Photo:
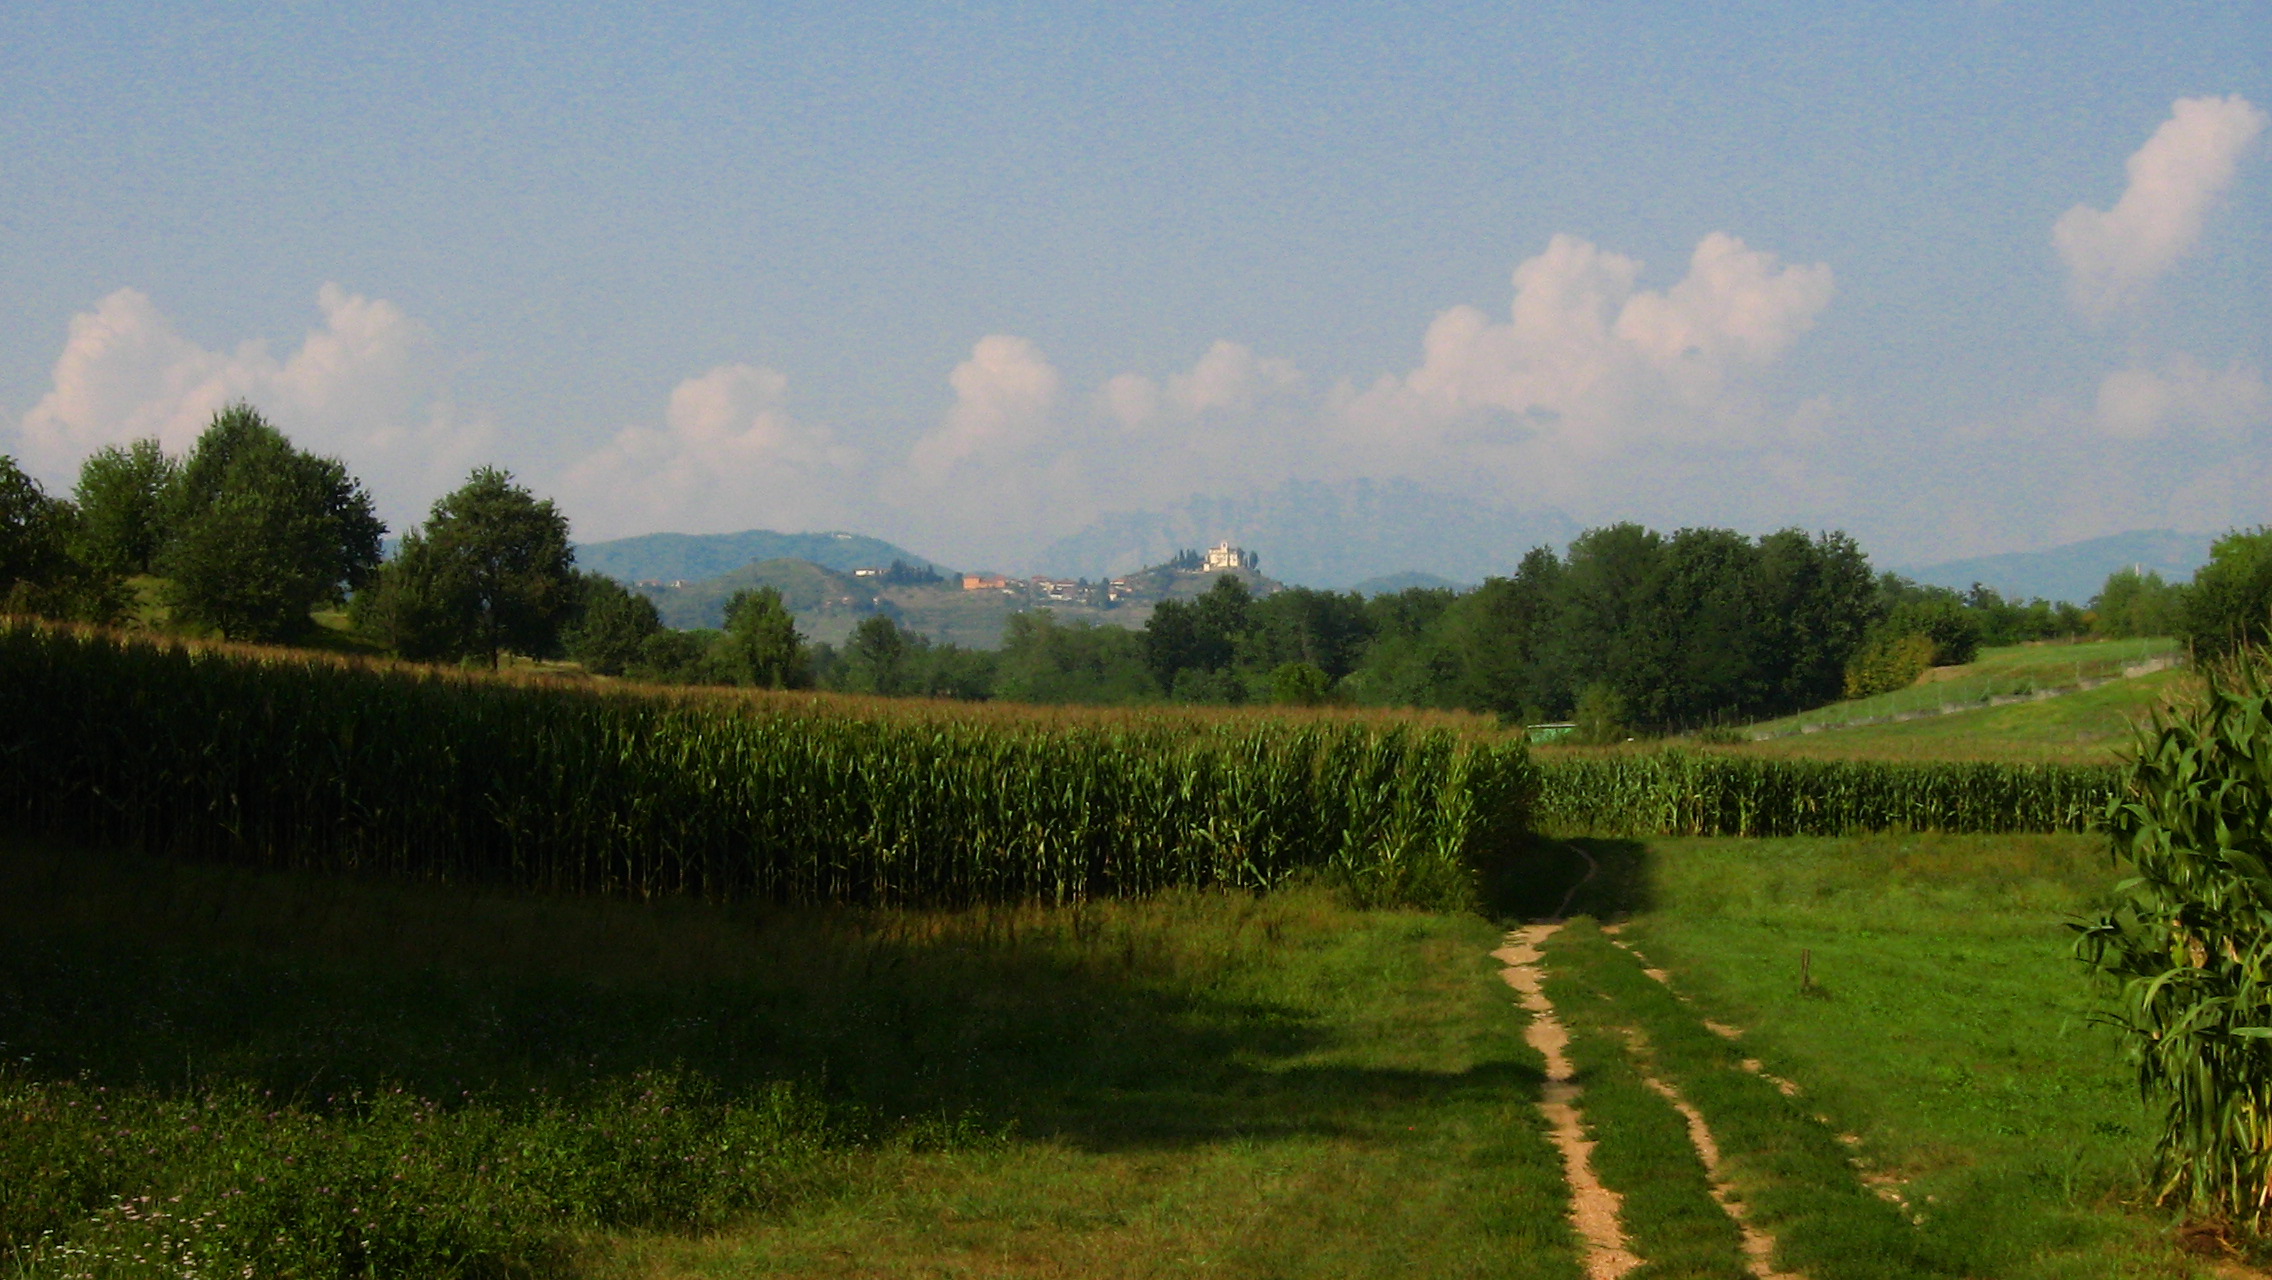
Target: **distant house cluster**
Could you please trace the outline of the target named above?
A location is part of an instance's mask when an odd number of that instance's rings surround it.
[[[959,585],[964,592],[998,592],[1038,602],[1106,607],[1133,599],[1155,598],[1165,593],[1167,580],[1175,575],[1232,571],[1256,572],[1259,561],[1257,554],[1225,541],[1210,548],[1204,554],[1195,550],[1180,551],[1164,565],[1140,572],[1095,582],[1038,575],[1024,579],[995,573],[973,572],[960,574]]]

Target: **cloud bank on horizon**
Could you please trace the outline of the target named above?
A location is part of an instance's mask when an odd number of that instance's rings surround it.
[[[2272,393],[2254,366],[2157,345],[2144,325],[2129,330],[2121,363],[2015,417],[1949,423],[1926,449],[1889,456],[1865,439],[1866,387],[1803,395],[1810,333],[1842,304],[1833,263],[1796,261],[1720,229],[1699,238],[1676,279],[1650,288],[1644,262],[1566,231],[1514,266],[1504,306],[1448,305],[1417,334],[1411,367],[1370,377],[1307,369],[1224,336],[1178,372],[1119,372],[1089,385],[1067,373],[1031,338],[1004,332],[982,335],[944,376],[945,408],[887,449],[851,445],[837,427],[802,413],[788,372],[729,362],[683,378],[647,420],[617,424],[601,443],[566,456],[501,406],[461,406],[455,386],[463,358],[447,338],[393,304],[325,283],[315,295],[319,322],[282,355],[258,338],[218,351],[190,341],[148,295],[123,286],[72,319],[45,395],[15,424],[18,449],[36,472],[63,483],[90,450],[150,435],[180,452],[220,406],[248,399],[308,447],[338,454],[375,489],[389,523],[402,528],[475,464],[500,461],[564,504],[585,539],[661,530],[855,528],[883,533],[955,562],[1032,569],[1034,549],[1114,512],[1307,480],[1408,479],[1497,505],[1561,508],[1581,520],[1839,525],[1858,491],[1939,493],[1910,522],[1880,521],[1910,553],[1976,551],[2155,524],[2191,528],[2264,519]],[[2127,184],[2108,209],[2077,202],[2048,227],[2073,309],[2087,327],[2130,325],[2182,259],[2215,251],[2209,229],[2268,120],[2238,94],[2184,99],[2126,162]],[[2036,487],[2025,493],[1965,494],[1981,460],[2017,447],[2035,455]]]

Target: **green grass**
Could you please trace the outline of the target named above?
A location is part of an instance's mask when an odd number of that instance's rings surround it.
[[[1761,1188],[1837,1185],[1822,1137],[1833,1129],[1857,1136],[1867,1166],[1896,1178],[1923,1222],[1915,1231],[1923,1266],[1976,1277],[2140,1277],[2193,1275],[2192,1264],[2173,1244],[2173,1217],[2137,1203],[2152,1133],[2113,1035],[2090,1021],[2096,1004],[2062,923],[2093,908],[2115,880],[2100,837],[1889,835],[1839,839],[1599,841],[1588,846],[1610,869],[1582,894],[1578,910],[1637,909],[1624,935],[1695,1001],[1680,1006],[1640,975],[1637,964],[1575,931],[1549,962],[1572,964],[1630,1009],[1662,1051],[1686,1053],[1674,1070],[1728,1147],[1753,1153],[1781,1144],[1804,1174],[1754,1166],[1748,1176]],[[1806,1088],[1801,1108],[1728,1063],[1744,1054]],[[1844,1247],[1836,1232],[1816,1252],[1791,1258],[1817,1280],[1859,1272],[1830,1264]],[[1746,1029],[1736,1046],[1700,1028],[1705,1017]],[[1810,953],[1814,990],[1800,992],[1801,953]],[[1854,1204],[1851,1176],[1837,1187]]]
[[[2139,639],[2011,645],[1983,650],[1972,664],[1935,669],[1910,687],[1866,698],[1850,700],[1749,727],[1754,733],[1792,733],[1804,725],[1841,726],[1860,720],[1922,710],[1984,705],[1990,697],[2028,694],[2044,690],[2074,690],[2085,681],[2119,677],[2126,667],[2174,654],[2180,646],[2174,639],[2158,637]]]
[[[1872,1194],[1855,1175],[1836,1136],[1798,1101],[1767,1080],[1740,1068],[1741,1052],[1707,1028],[1662,985],[1645,974],[1639,961],[1614,947],[1582,918],[1555,939],[1548,960],[1571,974],[1573,983],[1635,1025],[1646,1038],[1649,1061],[1705,1116],[1724,1154],[1722,1170],[1755,1224],[1776,1238],[1776,1265],[1821,1280],[1908,1280],[1913,1277],[1971,1274],[1969,1268],[1937,1258],[1896,1208]]]
[[[1643,1261],[1629,1280],[1744,1280],[1748,1275],[1737,1227],[1712,1196],[1710,1182],[1681,1114],[1644,1082],[1627,1039],[1638,1029],[1622,1007],[1608,1000],[1594,983],[1565,963],[1549,967],[1545,989],[1571,1033],[1568,1053],[1583,1093],[1579,1101],[1588,1135],[1596,1142],[1589,1161],[1605,1187],[1621,1196],[1620,1219],[1630,1250]]]
[[[1142,902],[921,912],[648,904],[395,886],[126,858],[0,841],[0,1119],[0,1216],[18,1264],[67,1275],[89,1250],[150,1260],[103,1274],[177,1274],[189,1240],[211,1274],[546,1275],[1509,1275],[1577,1277],[1559,1169],[1534,1110],[1540,1068],[1488,953],[1498,930],[1476,918],[1346,910],[1325,892],[1166,895]]]
[[[1953,760],[2021,763],[2112,764],[2132,742],[2132,727],[2171,697],[2191,691],[2198,683],[2189,671],[2165,670],[2039,701],[1973,708],[1893,723],[1851,725],[1757,741],[1723,749],[1743,754],[1790,758]]]

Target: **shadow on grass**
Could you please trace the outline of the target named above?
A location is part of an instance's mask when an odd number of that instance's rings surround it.
[[[1643,841],[1621,838],[1536,836],[1518,854],[1499,866],[1483,869],[1482,886],[1485,910],[1497,918],[1519,920],[1557,919],[1587,914],[1601,920],[1621,919],[1653,907],[1655,899],[1653,852]]]
[[[778,1080],[804,1082],[857,1125],[884,1134],[929,1117],[970,1120],[1099,1150],[1179,1146],[1232,1136],[1377,1130],[1397,1115],[1468,1090],[1534,1090],[1536,1072],[1498,1062],[1457,1073],[1317,1066],[1337,1033],[1300,1003],[1319,975],[1298,972],[1277,999],[1270,973],[1314,959],[1353,919],[1320,894],[1279,900],[1198,894],[1149,904],[940,912],[796,911],[542,898],[262,874],[0,842],[0,1054],[16,1071],[173,1093],[238,1083],[313,1106],[394,1085],[431,1099],[509,1101],[532,1091],[570,1099],[647,1071],[696,1072],[733,1097],[759,1097]]]

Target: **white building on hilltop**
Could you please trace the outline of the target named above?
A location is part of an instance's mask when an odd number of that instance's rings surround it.
[[[1206,553],[1201,566],[1201,572],[1212,572],[1244,569],[1252,572],[1258,564],[1258,556],[1225,541],[1210,548]]]

